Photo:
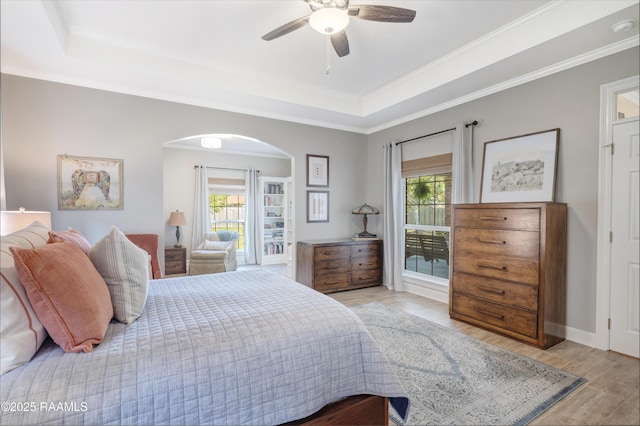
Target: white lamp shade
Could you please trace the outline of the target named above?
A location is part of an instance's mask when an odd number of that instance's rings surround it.
[[[0,212],[0,235],[6,235],[26,227],[35,221],[40,222],[48,228],[51,229],[51,213],[43,211],[28,211],[22,208],[18,211],[4,211]]]

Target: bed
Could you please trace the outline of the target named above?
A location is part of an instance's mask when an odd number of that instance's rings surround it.
[[[31,360],[0,377],[1,424],[214,424],[227,425],[282,424],[306,418],[322,410],[351,405],[348,398],[360,395],[372,395],[386,398],[402,418],[406,416],[409,404],[407,395],[365,327],[354,313],[333,299],[275,273],[256,269],[218,274],[159,279],[151,282],[143,314],[130,325],[111,321],[102,342],[90,353],[66,353],[49,338]],[[377,419],[382,425],[387,423],[385,402],[384,418]],[[366,396],[358,396],[354,403],[362,403]]]

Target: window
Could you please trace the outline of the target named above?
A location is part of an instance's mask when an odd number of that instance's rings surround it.
[[[450,237],[452,172],[440,172],[431,174],[427,171],[418,176],[404,178],[405,221],[404,226],[405,246],[405,270],[449,280],[449,247]]]
[[[210,227],[211,231],[221,231],[226,230],[238,232],[239,237],[237,244],[237,250],[244,250],[245,234],[245,190],[243,181],[236,182],[229,178],[226,183],[224,179],[213,179],[209,178],[209,197]]]

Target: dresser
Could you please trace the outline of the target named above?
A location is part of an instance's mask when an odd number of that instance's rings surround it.
[[[450,317],[511,337],[526,343],[545,349],[564,340],[566,318],[567,205],[558,203],[502,203],[498,204],[462,204],[453,206],[452,231],[452,255],[450,285]]]
[[[382,281],[382,240],[347,240],[315,241],[301,241],[297,242],[296,271],[296,280],[321,292],[328,293],[380,285]]]
[[[165,248],[165,275],[186,274],[186,248],[182,247],[180,248]]]

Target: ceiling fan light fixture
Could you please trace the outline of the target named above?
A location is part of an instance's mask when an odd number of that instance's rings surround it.
[[[323,8],[313,12],[309,18],[309,23],[311,27],[320,33],[326,35],[332,35],[345,29],[349,22],[348,10],[344,9],[340,9],[333,7],[328,8]]]
[[[220,138],[208,137],[202,137],[201,140],[201,146],[205,148],[212,149],[220,149],[222,146],[222,141]]]

